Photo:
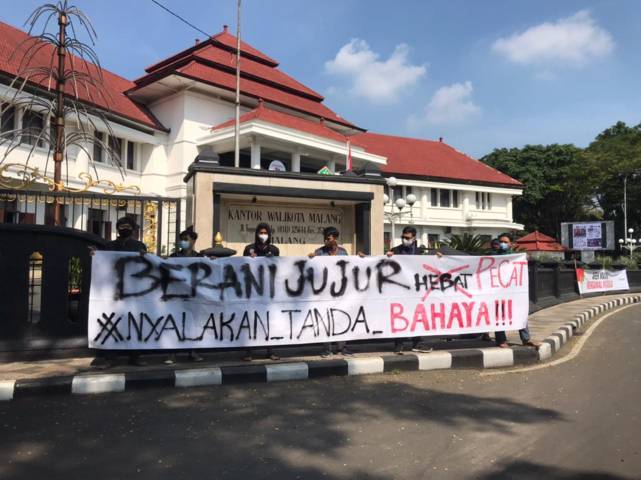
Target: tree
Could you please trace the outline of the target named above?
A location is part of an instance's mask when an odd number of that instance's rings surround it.
[[[487,242],[486,237],[481,235],[473,235],[465,232],[463,235],[452,234],[450,238],[443,241],[445,245],[451,248],[469,253],[482,253],[487,250],[484,246]]]
[[[617,238],[624,238],[624,224],[623,199],[624,179],[627,178],[627,189],[628,227],[632,227],[639,233],[641,214],[641,181],[637,175],[641,170],[641,125],[631,127],[622,122],[616,124],[600,133],[585,151],[584,155],[587,169],[594,187],[594,198],[596,203],[602,211],[603,219],[616,221]]]
[[[591,193],[592,183],[586,170],[582,150],[570,144],[554,145],[528,145],[522,148],[497,149],[480,160],[522,182],[525,186],[523,195],[515,198],[513,208],[515,220],[523,224],[528,231],[538,230],[560,239],[560,222],[590,219]]]
[[[10,86],[15,90],[12,98],[0,108],[4,120],[5,113],[14,114],[19,109],[39,118],[51,117],[51,129],[43,128],[40,120],[35,127],[29,122],[0,134],[0,184],[10,168],[23,179],[37,178],[45,181],[52,191],[71,190],[62,179],[64,162],[68,161],[70,155],[82,150],[92,162],[94,145],[98,145],[110,162],[122,171],[118,150],[94,134],[97,130],[105,130],[112,136],[112,130],[104,109],[94,105],[108,106],[112,101],[104,89],[102,71],[98,58],[91,45],[95,44],[96,34],[89,20],[81,10],[64,0],[60,0],[56,4],[50,3],[37,7],[27,20],[30,36],[16,48],[11,57],[19,62],[18,72]],[[36,146],[47,148],[44,172],[29,164],[35,155]],[[31,144],[25,164],[11,163],[14,151],[23,143]],[[59,203],[55,203],[55,224],[61,225],[61,211]],[[100,183],[87,174],[85,180],[88,187]],[[83,31],[89,42],[84,42],[77,36]],[[52,163],[54,176],[49,176],[47,171]]]

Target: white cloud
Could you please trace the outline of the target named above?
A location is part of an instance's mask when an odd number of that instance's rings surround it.
[[[375,103],[392,103],[398,99],[403,90],[416,84],[418,80],[426,74],[426,67],[422,65],[413,65],[409,63],[408,58],[409,47],[405,44],[399,44],[387,60],[381,60],[378,54],[372,50],[364,40],[353,39],[338,51],[335,58],[325,63],[326,72],[345,76],[351,79],[350,93],[363,97]]]
[[[464,123],[476,118],[481,114],[481,108],[472,101],[473,85],[469,80],[463,83],[456,83],[439,88],[434,94],[427,105],[423,114],[411,116],[408,121],[410,128],[415,129],[425,124],[438,125],[451,125]]]
[[[581,66],[593,59],[608,55],[614,49],[614,40],[609,32],[596,24],[589,11],[582,10],[571,16],[554,22],[547,22],[531,27],[524,31],[505,38],[500,38],[494,42],[492,49],[514,63],[526,65],[531,64],[547,64],[554,63]]]

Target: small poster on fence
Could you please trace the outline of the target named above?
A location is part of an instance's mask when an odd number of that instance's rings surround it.
[[[580,294],[609,291],[629,290],[628,278],[626,270],[589,270],[578,268],[576,270],[578,287]]]

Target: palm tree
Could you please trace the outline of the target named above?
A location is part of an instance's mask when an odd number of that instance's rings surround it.
[[[449,247],[457,250],[466,252],[471,254],[476,253],[482,253],[487,249],[483,247],[486,242],[486,237],[479,235],[474,235],[467,233],[461,235],[453,234],[449,239],[443,240],[443,243]]]

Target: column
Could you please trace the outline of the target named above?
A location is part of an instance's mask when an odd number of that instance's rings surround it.
[[[511,223],[512,221],[513,223],[513,200],[512,196],[508,196],[507,205],[507,217]]]
[[[334,174],[336,171],[336,160],[334,156],[332,156],[328,163],[328,167]]]
[[[424,187],[423,186],[420,190],[420,198],[419,196],[420,204],[421,218],[426,219],[428,215],[428,193],[429,189]]]
[[[463,194],[463,209],[462,213],[463,217],[463,221],[466,221],[468,216],[469,210],[469,192],[462,192]]]
[[[252,139],[250,146],[251,146],[251,169],[261,169],[261,147],[256,139]]]
[[[291,171],[294,172],[300,172],[300,159],[301,155],[299,150],[294,151],[296,152],[292,152],[291,157]]]

